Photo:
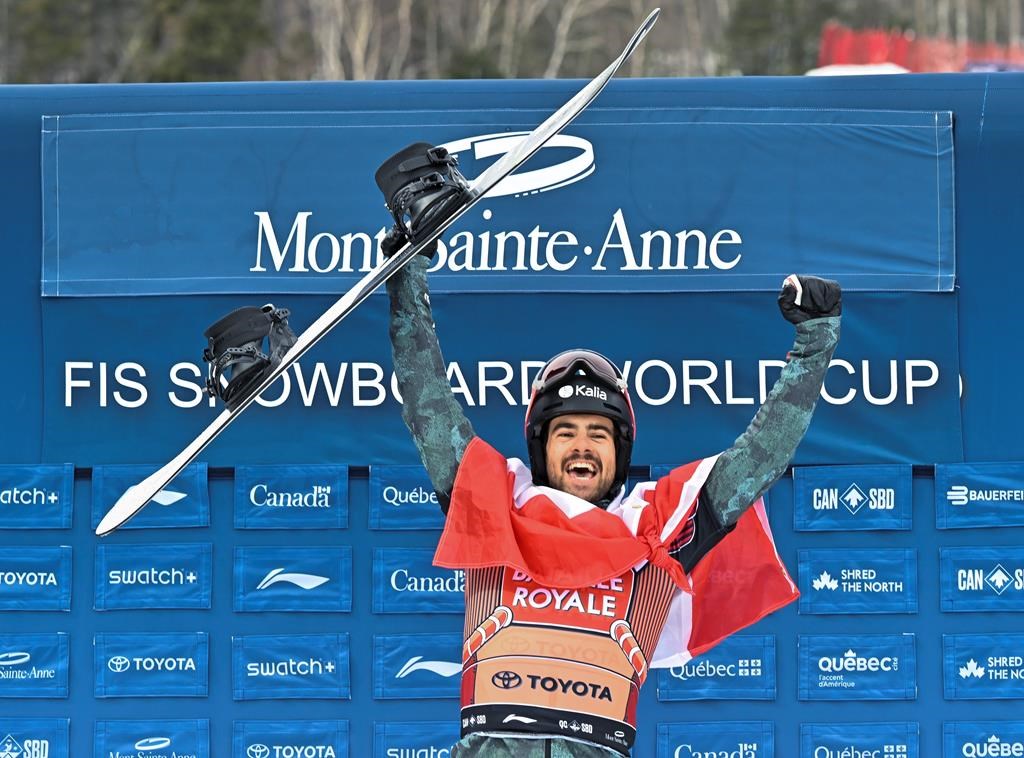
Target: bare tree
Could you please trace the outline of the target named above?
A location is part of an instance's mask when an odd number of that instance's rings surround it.
[[[343,30],[345,29],[346,11],[344,0],[309,0],[313,23],[311,32],[317,53],[317,65],[313,74],[314,78],[330,80],[341,80],[346,78],[345,69],[341,50]]]

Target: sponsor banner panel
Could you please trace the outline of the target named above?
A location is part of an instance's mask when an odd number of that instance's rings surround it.
[[[147,758],[151,756],[191,758],[211,758],[209,721],[205,719],[185,719],[181,720],[97,720],[94,729],[94,758]]]
[[[68,546],[26,546],[22,547],[0,547],[0,611],[70,611],[72,580],[72,548]]]
[[[393,758],[409,756],[428,756],[432,758],[448,758],[451,748],[460,738],[460,731],[458,721],[447,721],[401,722],[374,722],[374,739],[373,758]]]
[[[725,640],[708,652],[684,665],[658,670],[658,699],[664,702],[715,699],[744,700],[774,700],[776,696],[776,641],[774,635],[736,635]]]
[[[849,614],[916,613],[918,609],[918,550],[897,548],[861,549],[831,548],[829,549],[798,549],[798,563],[800,596],[799,611],[803,614]]]
[[[65,718],[20,719],[0,719],[0,758],[69,758],[69,720]]]
[[[592,108],[546,145],[529,165],[501,182],[463,223],[442,235],[434,291],[776,291],[781,277],[813,260],[851,290],[952,291],[953,282],[953,161],[951,112],[802,109],[630,108],[628,121],[616,109]],[[458,155],[465,176],[476,176],[545,117],[544,108],[515,109],[505,95],[472,93],[436,111],[367,108],[346,111],[67,115],[43,118],[43,296],[239,293],[333,293],[344,291],[372,267],[388,222],[372,179],[381,160],[405,146],[409,131]],[[762,189],[786,176],[787,192],[767,194]],[[324,155],[347,155],[344,166],[325,165]],[[686,197],[685,220],[678,213],[678,198]],[[623,144],[643,144],[643,149],[622,151]],[[860,209],[855,218],[843,210],[854,204]],[[175,234],[160,233],[171,218]]]
[[[95,561],[95,590],[94,609],[99,610],[132,609],[207,609],[211,607],[212,566],[212,543],[162,543],[156,544],[112,545],[102,544],[97,546]]]
[[[33,634],[0,634],[0,698],[68,698],[69,650],[68,634],[63,633],[37,633]]]
[[[952,547],[940,548],[940,566],[941,610],[949,612],[962,611],[1024,611],[1024,548],[1005,546],[1001,547]]]
[[[662,723],[658,724],[657,758],[703,758],[707,756],[735,756],[739,758],[774,758],[775,728],[774,722],[762,721],[732,722],[716,722],[684,723]]]
[[[324,721],[234,721],[233,726],[233,747],[232,758],[324,758],[348,758],[350,751],[349,721],[344,720],[328,720]]]
[[[234,527],[240,529],[345,529],[348,525],[348,466],[331,464],[310,464],[306,465],[249,465],[236,467],[234,471]]]
[[[235,700],[311,698],[322,699],[347,699],[351,697],[350,674],[350,645],[348,633],[307,635],[249,635],[232,637],[233,687]]]
[[[987,699],[1024,699],[1024,634],[1004,633],[988,634],[943,634],[943,660],[944,695],[947,700]]]
[[[798,531],[898,530],[912,529],[912,465],[872,465],[868,466],[820,466],[794,468],[794,529]]]
[[[374,590],[373,613],[464,613],[465,572],[432,566],[433,548],[375,548],[373,562]]]
[[[369,528],[384,530],[405,530],[444,529],[444,515],[438,502],[436,493],[423,466],[403,465],[371,465],[369,480]]]
[[[437,634],[374,635],[374,697],[378,699],[405,698],[459,698],[462,667],[461,663],[462,635],[457,633]]]
[[[935,464],[935,477],[936,528],[943,529],[1024,526],[1024,462],[1001,462],[997,463],[977,463]]]
[[[0,529],[68,529],[72,527],[74,471],[74,465],[70,463],[60,464],[14,465],[0,464]]]
[[[236,547],[234,551],[234,611],[279,611],[350,612],[352,608],[352,548],[348,546],[332,547]]]
[[[208,465],[201,462],[189,465],[152,499],[152,503],[119,528],[128,529],[187,527],[209,527]],[[93,466],[92,479],[92,528],[97,528],[103,516],[125,491],[153,473],[159,466],[127,464]]]
[[[1014,758],[1024,755],[1024,721],[956,721],[943,723],[943,758]]]
[[[798,700],[911,700],[917,698],[916,643],[915,634],[860,634],[856,635],[798,635],[799,677]]]
[[[885,723],[817,723],[800,725],[800,758],[920,758],[919,737],[919,724],[914,722],[889,722]]]
[[[167,632],[163,633],[97,633],[94,639],[94,668],[95,678],[94,693],[97,698],[116,697],[205,697],[208,693],[209,636],[206,632]]]

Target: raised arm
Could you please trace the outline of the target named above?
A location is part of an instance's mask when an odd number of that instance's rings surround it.
[[[402,416],[411,433],[444,512],[447,510],[459,463],[474,434],[472,427],[452,392],[435,330],[430,306],[427,279],[428,259],[418,256],[386,282],[390,302],[390,333],[394,367],[403,401]]]
[[[702,491],[702,501],[708,505],[724,526],[732,524],[784,473],[807,429],[840,333],[841,291],[838,283],[813,277],[788,277],[779,298],[779,304],[784,316],[796,326],[796,337],[786,365],[765,401],[744,433],[718,458]]]

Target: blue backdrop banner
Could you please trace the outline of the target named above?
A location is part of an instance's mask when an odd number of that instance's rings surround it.
[[[422,721],[418,722],[374,722],[373,758],[395,758],[405,756],[448,756],[450,748],[459,740],[459,727],[456,721]]]
[[[799,611],[803,614],[843,614],[916,613],[918,609],[918,597],[917,550],[896,548],[846,549],[831,548],[827,549],[802,549],[798,551],[798,564],[800,596]]]
[[[940,552],[941,611],[1024,611],[1024,548],[1013,546],[1000,547],[943,547]]]
[[[369,529],[399,530],[442,529],[444,525],[444,517],[431,482],[424,468],[420,465],[371,465],[369,487]]]
[[[990,699],[1024,699],[1024,634],[998,633],[994,634],[943,634],[943,674],[945,698],[951,700]]]
[[[917,723],[903,722],[891,723],[817,723],[800,725],[800,758],[919,758],[919,727]]]
[[[443,235],[436,291],[651,291],[776,289],[784,276],[809,267],[844,281],[851,290],[951,291],[954,282],[953,114],[933,111],[651,108],[624,110],[591,108],[515,175],[501,183],[460,228]],[[377,165],[413,138],[447,146],[470,177],[508,150],[548,114],[515,108],[495,96],[477,110],[111,114],[54,116],[43,120],[43,295],[79,295],[340,292],[373,266],[388,220],[372,178]],[[786,176],[786,191],[764,192]],[[323,157],[346,155],[342,164]]]
[[[349,633],[335,634],[285,635],[256,635],[236,636],[232,638],[232,660],[234,700],[310,698],[349,699],[351,695],[349,658],[350,654]]]
[[[0,666],[4,675],[0,678],[0,698],[67,698],[69,693],[68,687],[69,663],[69,642],[67,633],[0,634]]]
[[[794,467],[794,528],[799,531],[866,530],[909,530],[912,526],[912,467],[908,465],[849,466]]]
[[[70,611],[72,580],[72,548],[68,546],[21,546],[17,547],[0,547],[0,610],[27,610]]]
[[[773,635],[736,635],[725,640],[711,650],[685,665],[658,670],[658,699],[664,702],[698,700],[774,700],[776,696],[776,641]]]
[[[0,465],[0,529],[67,529],[71,527],[72,519],[74,465],[68,464]]]
[[[345,720],[330,720],[326,721],[234,721],[232,758],[329,758],[343,758],[359,754],[350,751],[349,723]]]
[[[11,758],[69,758],[69,720],[65,718],[28,718],[26,719],[0,719],[0,756],[5,754]]]
[[[439,634],[374,635],[373,646],[374,697],[379,699],[398,698],[458,698],[462,671],[461,658],[463,639],[460,633]]]
[[[432,566],[432,558],[435,551],[431,548],[375,548],[373,556],[373,609],[375,613],[464,613],[464,597],[465,579],[463,570],[453,570]]]
[[[194,543],[117,545],[101,544],[96,547],[94,609],[99,610],[130,609],[210,608],[213,579],[212,558],[213,543]]]
[[[321,465],[284,465],[240,466],[235,469],[234,524],[237,529],[345,529],[348,525],[348,466],[322,463]]]
[[[720,755],[741,758],[774,758],[774,722],[764,721],[736,722],[713,721],[696,723],[662,723],[658,725],[657,758],[701,758]]]
[[[352,550],[350,546],[326,547],[248,547],[235,547],[234,554],[234,610],[239,611],[293,611],[350,612],[352,608]]]
[[[94,693],[97,698],[114,697],[204,697],[208,695],[209,635],[205,632],[141,632],[137,633],[98,633],[94,639]]]
[[[955,721],[943,723],[943,758],[980,758],[1024,755],[1024,721]]]
[[[155,495],[149,507],[145,508],[120,528],[127,529],[183,527],[204,527],[209,525],[208,466],[204,463],[193,463],[188,466],[165,487]],[[127,489],[137,484],[160,466],[119,464],[94,466],[92,476],[92,528],[96,528],[102,518]]]
[[[917,698],[916,647],[914,634],[860,634],[856,635],[800,635],[798,639],[799,653],[799,680],[798,699],[803,700],[911,700]]]
[[[936,528],[940,529],[1024,526],[1024,463],[1015,462],[995,463],[971,463],[935,465],[935,490]]]
[[[99,720],[94,725],[94,758],[110,758],[116,756],[187,756],[191,758],[211,758],[209,721],[205,719],[168,720],[151,719],[147,720]]]

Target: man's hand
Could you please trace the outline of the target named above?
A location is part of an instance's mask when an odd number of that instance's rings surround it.
[[[799,324],[812,319],[841,315],[841,288],[838,282],[811,276],[799,276],[794,274],[786,277],[778,299],[779,307],[784,317],[793,324]]]
[[[396,225],[391,228],[387,234],[382,240],[380,246],[381,250],[385,256],[389,258],[399,251],[409,239],[405,232]],[[437,251],[437,241],[435,243],[428,246],[423,250],[418,254],[431,259]]]

